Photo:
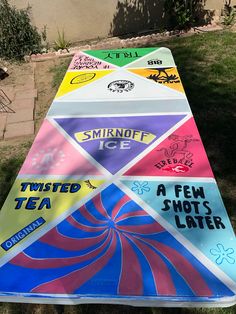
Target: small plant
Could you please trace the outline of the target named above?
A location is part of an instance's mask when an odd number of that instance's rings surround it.
[[[31,25],[29,14],[30,8],[22,9],[19,10],[14,7],[9,5],[8,0],[0,0],[0,57],[7,59],[22,60],[26,54],[36,53],[41,50],[41,37],[36,28]]]
[[[42,39],[45,43],[47,39],[47,25],[44,25],[42,30],[41,33]]]
[[[57,33],[58,31],[58,36],[57,40],[54,41],[54,49],[58,51],[58,50],[63,49],[61,50],[66,49],[68,51],[69,51],[68,48],[70,46],[70,42],[65,39],[65,36],[64,29],[61,33],[58,29]]]
[[[50,47],[50,45],[48,41],[47,40],[47,25],[44,25],[41,31],[42,43],[42,48],[41,52],[48,52],[48,51]]]
[[[231,0],[228,1],[226,0],[226,2],[224,6],[224,10],[223,21],[222,23],[226,26],[232,26],[235,22],[236,14],[236,10],[235,6],[232,6],[231,4]]]

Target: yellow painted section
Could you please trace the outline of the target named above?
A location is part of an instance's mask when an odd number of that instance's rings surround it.
[[[140,130],[129,129],[123,128],[103,128],[99,129],[94,129],[76,133],[74,134],[78,142],[85,142],[93,140],[108,138],[120,138],[129,139],[142,143],[148,144],[152,142],[156,137],[154,134]]]
[[[184,89],[178,72],[176,68],[172,68],[151,69],[147,68],[131,69],[129,69],[129,71],[146,78],[152,80],[152,81],[162,85],[184,93]]]
[[[86,70],[88,71],[79,71],[67,72],[59,88],[55,98],[57,98],[82,87],[92,83],[101,78],[109,74],[115,70],[101,70],[97,71],[97,70],[90,71]]]
[[[6,251],[0,246],[0,258],[13,250],[20,244],[29,239],[36,232],[54,220],[62,214],[68,211],[75,204],[93,191],[95,187],[99,187],[105,180],[89,180],[89,184],[81,180],[78,181],[69,179],[67,180],[47,180],[37,179],[39,180],[16,179],[16,180],[4,204],[0,213],[0,245],[6,240],[11,239],[14,235],[40,217],[42,217],[46,222],[36,230],[26,236],[8,251]],[[29,183],[33,184],[42,183],[45,190],[50,189],[49,191],[30,191],[30,186],[28,185],[24,192],[22,189],[22,183]],[[34,200],[35,209],[26,209],[26,204],[30,197],[38,197],[40,200]],[[46,208],[46,205],[41,209],[39,209],[40,204],[45,197],[50,199],[51,208]],[[65,192],[60,191],[61,186],[60,185],[57,191],[53,192],[53,188],[55,183],[67,184],[64,189],[69,191]],[[21,208],[16,209],[18,202],[15,198],[24,198],[28,200],[23,202]],[[76,192],[72,193],[70,190],[72,186],[71,184],[80,184],[80,189]]]

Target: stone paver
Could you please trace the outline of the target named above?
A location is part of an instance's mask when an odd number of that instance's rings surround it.
[[[7,115],[6,113],[0,113],[0,130],[4,130],[6,125]]]
[[[35,98],[30,98],[26,99],[15,99],[10,106],[13,110],[17,112],[20,109],[26,109],[24,108],[34,109],[35,104],[34,99]]]
[[[0,140],[4,139],[3,138],[6,126],[7,116],[8,115],[4,113],[0,113]]]
[[[4,139],[9,139],[18,137],[23,136],[31,135],[34,134],[34,121],[25,121],[27,122],[23,122],[7,124],[5,133],[4,134]]]
[[[32,63],[23,74],[19,77],[13,83],[4,85],[0,87],[5,93],[12,102],[7,106],[15,112],[11,113],[0,113],[0,140],[7,140],[13,138],[24,136],[33,135],[35,130],[34,122],[34,118],[35,100],[37,97],[37,89],[35,89],[35,81],[34,74],[35,68]]]
[[[16,89],[15,99],[24,99],[37,98],[37,89],[26,89],[28,90],[20,89],[21,90],[17,89]]]
[[[21,109],[17,109],[16,112],[17,113],[9,113],[7,117],[7,124],[10,124],[19,122],[30,121],[34,120],[34,108],[25,108]]]
[[[0,86],[0,90],[2,90],[7,96],[11,101],[13,101],[15,97],[15,89],[13,85],[8,85],[4,86]]]
[[[17,91],[20,91],[31,90],[35,89],[35,83],[34,76],[33,74],[31,75],[23,75],[24,83],[24,85],[18,86],[17,87]]]

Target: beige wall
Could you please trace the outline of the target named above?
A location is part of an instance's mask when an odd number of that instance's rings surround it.
[[[28,4],[32,7],[31,14],[32,21],[40,31],[44,25],[47,25],[48,40],[53,41],[57,36],[57,29],[61,30],[64,29],[66,37],[72,41],[84,40],[86,39],[95,38],[99,36],[103,37],[108,34],[110,23],[112,22],[113,12],[115,12],[117,1],[113,0],[10,0],[10,2],[20,8],[25,8]]]
[[[218,10],[222,9],[223,5],[224,7],[223,0],[207,0],[205,5],[206,9],[214,10],[214,9]]]
[[[32,23],[37,26],[38,30],[43,30],[44,25],[47,25],[47,29],[48,41],[53,42],[57,37],[57,29],[65,32],[66,39],[74,42],[122,34],[135,32],[154,28],[163,27],[163,0],[9,0],[10,3],[15,5],[19,8],[25,8],[28,4],[32,7],[31,14]],[[213,10],[222,8],[223,0],[206,0],[206,8]],[[231,1],[236,4],[236,0]]]
[[[205,4],[206,9],[210,9],[215,10],[213,9],[220,10],[224,7],[224,3],[227,1],[224,0],[206,0],[206,6]],[[236,5],[236,0],[231,0],[231,5]]]
[[[62,32],[63,28],[67,39],[74,41],[80,41],[90,39],[134,32],[145,29],[154,28],[161,24],[162,14],[163,0],[9,0],[9,2],[19,8],[25,8],[28,4],[32,7],[31,14],[31,19],[33,23],[40,31],[47,24],[48,40],[51,42],[57,38],[57,28]]]

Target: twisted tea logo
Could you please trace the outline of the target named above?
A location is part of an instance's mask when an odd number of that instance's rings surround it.
[[[126,80],[118,80],[111,82],[108,86],[108,88],[110,91],[119,93],[128,92],[134,88],[134,83],[130,81]]]

